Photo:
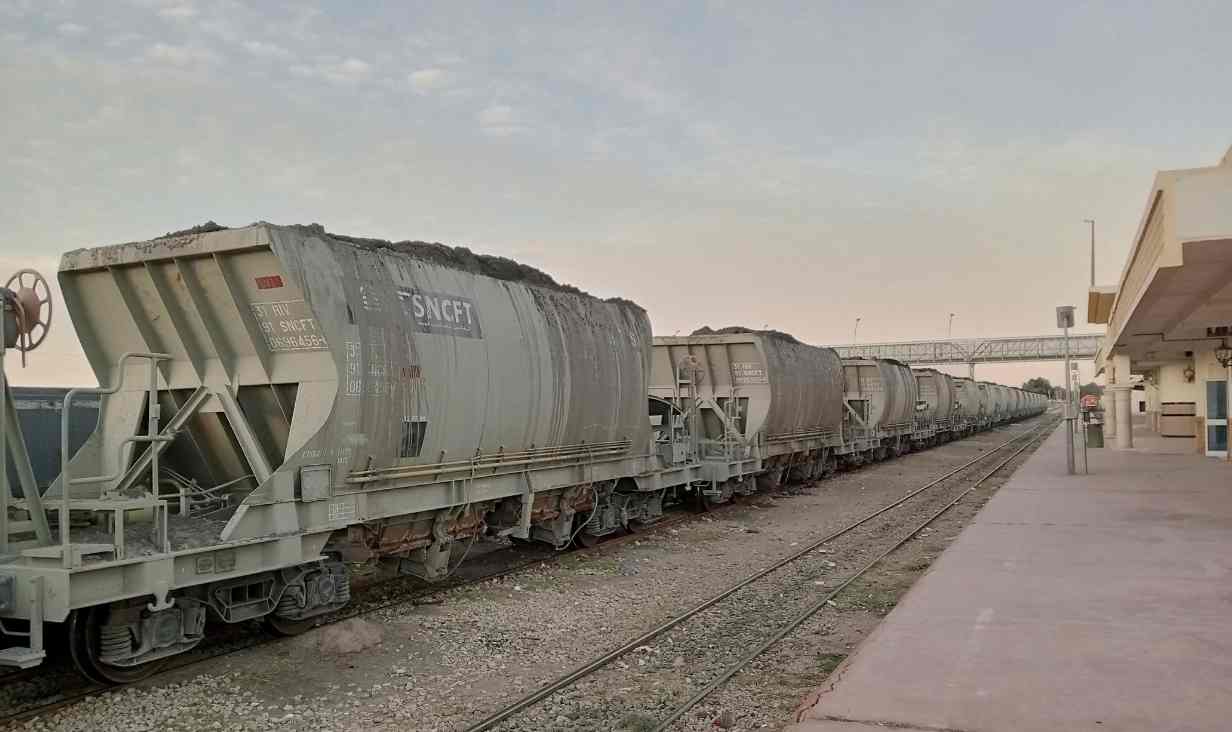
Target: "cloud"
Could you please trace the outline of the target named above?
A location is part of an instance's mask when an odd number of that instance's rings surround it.
[[[92,112],[81,117],[66,120],[64,124],[66,129],[79,130],[103,129],[122,121],[124,117],[124,109],[120,106],[113,104],[104,104]]]
[[[127,32],[106,38],[105,45],[110,48],[115,48],[130,45],[144,37],[140,34]]]
[[[252,55],[263,58],[286,58],[290,56],[291,52],[285,48],[271,43],[250,40],[243,43],[243,47]]]
[[[414,71],[408,76],[408,80],[413,89],[423,95],[445,87],[450,83],[451,73],[439,68],[427,68]]]
[[[524,122],[519,114],[512,107],[502,104],[492,104],[481,111],[477,116],[477,120],[484,134],[495,137],[505,137],[529,131],[529,127]]]
[[[59,25],[57,29],[60,34],[67,36],[77,36],[86,32],[87,28],[78,24],[70,22],[66,22]]]
[[[176,5],[162,8],[157,12],[160,17],[176,20],[185,20],[196,16],[198,12],[195,7],[188,5]]]
[[[326,68],[327,78],[338,81],[352,81],[361,79],[367,77],[370,73],[372,69],[370,64],[362,60],[354,58],[348,58],[340,63]]]
[[[148,60],[174,66],[187,66],[197,64],[210,64],[219,60],[217,55],[208,49],[192,46],[167,44],[159,42],[147,48],[144,57]]]
[[[296,64],[290,68],[291,73],[310,78],[318,78],[337,83],[356,83],[364,81],[372,74],[373,66],[367,62],[353,57],[342,60],[325,60],[313,65]]]

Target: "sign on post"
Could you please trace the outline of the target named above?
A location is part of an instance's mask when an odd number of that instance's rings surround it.
[[[1075,324],[1075,306],[1059,306],[1056,308],[1057,318],[1057,327],[1063,329],[1072,328]]]

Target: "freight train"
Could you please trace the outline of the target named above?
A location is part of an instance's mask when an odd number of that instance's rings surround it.
[[[44,660],[44,626],[61,623],[73,661],[83,674],[100,682],[131,683],[202,642],[208,624],[262,620],[277,634],[298,634],[350,601],[350,569],[356,562],[388,562],[402,573],[433,581],[449,575],[462,548],[484,535],[564,546],[653,523],[672,502],[709,506],[764,488],[889,458],[1044,411],[1043,396],[878,359],[848,359],[780,333],[734,328],[654,339],[646,312],[629,301],[592,297],[521,264],[438,245],[358,239],[329,234],[319,227],[257,224],[242,228],[202,227],[150,240],[64,253],[58,280],[82,348],[102,387],[67,393],[63,431],[71,434],[74,400],[99,400],[98,426],[78,451],[64,449],[58,477],[45,489],[28,479],[29,461],[20,430],[0,431],[20,476],[16,494],[0,490],[0,628],[8,641],[0,665],[32,667]],[[46,333],[51,307],[45,280],[5,288],[5,345],[28,353]]]

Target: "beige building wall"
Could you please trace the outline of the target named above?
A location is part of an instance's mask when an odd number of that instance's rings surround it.
[[[1158,367],[1158,389],[1160,402],[1197,402],[1203,395],[1199,393],[1205,389],[1198,381],[1196,377],[1193,383],[1185,382],[1184,371],[1188,364],[1169,364]]]
[[[1205,450],[1205,417],[1207,413],[1207,380],[1221,381],[1226,379],[1228,372],[1215,361],[1213,350],[1207,351],[1199,351],[1195,353],[1193,364],[1195,375],[1192,383],[1187,383],[1184,378],[1184,371],[1188,364],[1184,363],[1170,364],[1158,367],[1158,402],[1193,402],[1195,406],[1195,431],[1199,450]]]
[[[1205,386],[1198,368],[1195,366],[1195,376],[1193,382],[1186,382],[1184,372],[1189,363],[1174,363],[1157,367],[1157,382],[1153,389],[1149,386],[1147,391],[1153,391],[1156,402],[1155,410],[1159,410],[1158,404],[1164,402],[1191,402],[1195,404],[1195,417],[1189,420],[1192,424],[1190,429],[1195,436],[1195,451],[1202,451],[1204,447],[1204,421],[1200,416],[1204,414],[1205,402]],[[1176,429],[1177,417],[1162,417],[1157,411],[1148,417],[1151,428],[1157,432],[1172,434],[1184,434],[1184,430]],[[1166,420],[1167,426],[1161,424],[1161,419]]]

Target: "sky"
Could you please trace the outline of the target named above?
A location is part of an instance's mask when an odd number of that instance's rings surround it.
[[[597,295],[629,297],[647,308],[656,334],[686,333],[701,325],[767,325],[814,344],[848,343],[857,317],[862,342],[945,337],[951,312],[954,338],[1054,333],[1056,305],[1084,305],[1089,274],[1087,217],[1097,219],[1097,281],[1117,281],[1157,169],[1214,165],[1232,142],[1232,97],[1224,92],[1232,62],[1232,3],[736,3],[442,3],[173,1],[91,2],[0,0],[0,276],[29,265],[54,274],[61,251],[145,238],[212,219],[226,225],[322,222],[331,231],[385,238],[439,241],[524,261]],[[62,310],[26,369],[10,354],[8,376],[16,384],[94,384]],[[1015,384],[1038,374],[1059,382],[1063,368],[1056,364],[980,366],[977,377]]]

